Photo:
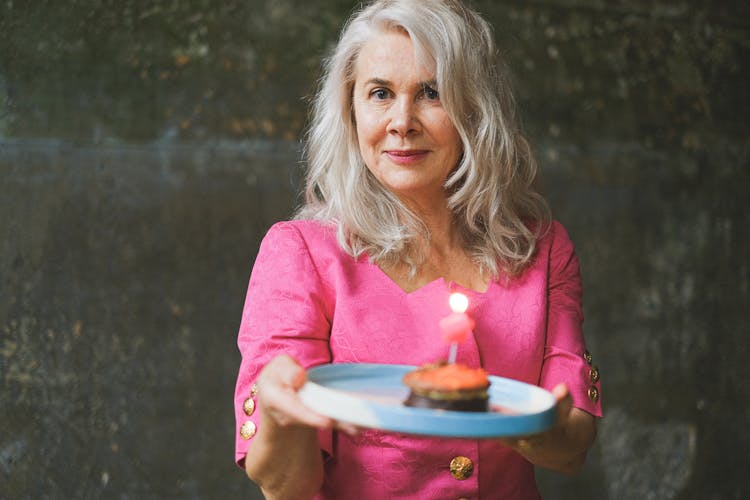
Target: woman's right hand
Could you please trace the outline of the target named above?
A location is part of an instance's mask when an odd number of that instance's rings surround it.
[[[311,410],[302,402],[297,393],[307,380],[306,371],[296,360],[285,354],[281,354],[272,359],[260,372],[258,380],[258,396],[263,425],[272,425],[280,427],[297,426],[305,426],[319,428],[331,428],[334,424],[333,420]]]
[[[261,419],[245,459],[245,468],[248,476],[260,487],[266,499],[296,499],[313,497],[323,484],[323,458],[321,453],[317,429],[331,428],[334,424],[332,420],[313,411],[303,404],[297,393],[306,381],[306,371],[289,355],[279,355],[266,364],[258,376],[258,405]]]

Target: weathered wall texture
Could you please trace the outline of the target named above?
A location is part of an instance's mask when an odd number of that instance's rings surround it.
[[[259,239],[270,224],[291,214],[300,180],[298,141],[321,59],[354,1],[247,0],[0,2],[0,498],[222,498],[258,495],[233,464],[232,387],[239,359],[234,342],[248,276]],[[492,20],[514,71],[524,121],[539,154],[545,193],[577,244],[585,282],[586,336],[603,377],[606,417],[584,473],[573,479],[540,472],[546,499],[737,499],[750,497],[750,385],[747,381],[750,234],[745,216],[749,196],[750,9],[745,2],[669,1],[522,0],[473,3]]]

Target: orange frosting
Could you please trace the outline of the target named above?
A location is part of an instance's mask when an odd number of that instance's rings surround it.
[[[453,363],[454,364],[433,365],[429,365],[422,367],[415,371],[409,373],[404,376],[404,383],[409,386],[421,389],[429,389],[443,391],[449,391],[486,388],[490,385],[486,371],[481,368],[472,369],[464,365]]]

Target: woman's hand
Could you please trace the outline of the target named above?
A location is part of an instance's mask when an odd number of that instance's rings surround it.
[[[305,370],[291,357],[287,355],[279,355],[271,360],[261,371],[257,382],[258,386],[258,397],[263,425],[271,425],[280,427],[295,426],[306,426],[318,428],[331,428],[334,422],[329,418],[316,413],[305,406],[300,399],[297,392],[304,384],[307,378]]]
[[[557,400],[556,407],[556,423],[550,430],[535,435],[501,439],[503,443],[517,451],[528,460],[536,465],[567,474],[573,474],[579,471],[585,461],[586,453],[593,443],[596,435],[595,418],[586,412],[572,406],[572,398],[565,384],[559,384],[551,391]]]
[[[358,428],[350,424],[336,421],[315,412],[304,405],[297,393],[307,380],[306,371],[291,357],[287,355],[279,355],[271,360],[262,370],[258,379],[258,395],[263,422],[270,421],[272,425],[280,427],[297,426],[305,426],[324,429],[333,427],[349,434],[354,434],[358,433]]]
[[[261,416],[257,432],[253,439],[245,459],[245,468],[248,475],[261,489],[266,499],[289,499],[312,498],[321,487],[323,480],[323,462],[317,430],[335,427],[349,433],[356,433],[356,428],[350,425],[339,423],[308,408],[298,396],[298,391],[306,381],[306,371],[289,355],[279,355],[271,360],[261,371],[258,378],[258,405]]]
[[[306,371],[289,355],[279,355],[270,361],[262,370],[258,378],[258,404],[260,415],[258,430],[252,440],[245,459],[245,468],[248,475],[261,489],[266,499],[289,499],[312,498],[323,483],[323,460],[318,439],[317,429],[333,427],[333,421],[308,409],[299,398],[297,392],[306,381]]]

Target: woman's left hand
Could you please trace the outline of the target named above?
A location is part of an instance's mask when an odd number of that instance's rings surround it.
[[[596,425],[595,418],[588,413],[572,406],[572,398],[568,389],[565,384],[559,384],[551,391],[557,400],[556,407],[556,424],[549,430],[538,434],[500,439],[504,444],[512,448],[536,465],[567,474],[573,474],[579,471],[585,460],[586,454],[593,443],[596,435]]]

